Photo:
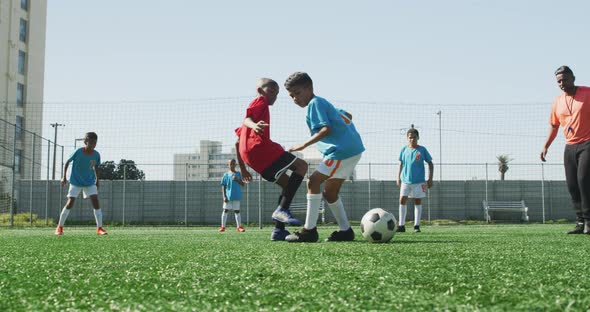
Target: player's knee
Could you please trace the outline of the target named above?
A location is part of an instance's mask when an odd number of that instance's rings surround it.
[[[308,163],[301,159],[297,159],[295,163],[296,167],[294,171],[299,174],[299,175],[304,176],[308,169]]]
[[[234,214],[240,214],[240,212],[241,211],[238,210],[234,211]]]
[[[228,209],[224,209],[224,213],[229,213],[229,210]]]

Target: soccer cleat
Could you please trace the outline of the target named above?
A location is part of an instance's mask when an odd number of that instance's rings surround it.
[[[294,226],[300,226],[302,223],[298,219],[294,218],[290,211],[288,210],[282,209],[281,207],[277,207],[277,209],[273,212],[272,217],[272,219],[276,221],[285,223]]]
[[[399,225],[397,229],[396,228],[396,232],[406,232],[405,225]]]
[[[333,231],[329,237],[325,239],[326,242],[333,241],[354,241],[355,236],[354,232],[351,227],[348,230],[344,231]]]
[[[98,227],[96,231],[97,235],[105,235],[109,234],[101,227]]]
[[[319,237],[318,236],[317,227],[309,230],[304,228],[286,237],[285,240],[289,242],[317,242]]]
[[[55,231],[54,235],[63,235],[63,226],[59,225],[58,226]]]
[[[271,234],[271,241],[284,241],[287,236],[291,234],[290,233],[289,231],[284,229],[274,228]]]
[[[417,233],[421,232],[420,227],[419,225],[415,225],[414,228],[414,232]]]
[[[222,226],[219,228],[219,232],[225,232],[226,228],[227,227]]]
[[[240,232],[245,232],[245,228],[241,226],[239,226],[238,228],[237,226],[237,231]]]
[[[584,223],[579,223],[579,221],[576,225],[576,227],[574,229],[567,232],[565,233],[570,234],[584,234]]]

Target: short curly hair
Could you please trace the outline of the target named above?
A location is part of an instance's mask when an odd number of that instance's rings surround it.
[[[295,72],[288,77],[284,84],[285,88],[288,90],[296,86],[304,86],[313,85],[313,81],[312,80],[308,74],[304,72]]]

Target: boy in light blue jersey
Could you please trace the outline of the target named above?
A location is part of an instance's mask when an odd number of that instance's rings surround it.
[[[354,233],[347,218],[339,192],[343,182],[351,176],[365,149],[361,138],[352,122],[352,116],[348,113],[335,107],[325,99],[314,95],[313,83],[308,74],[301,72],[296,72],[286,80],[285,86],[296,105],[303,108],[307,107],[306,122],[311,133],[311,137],[305,143],[291,147],[288,152],[300,151],[315,143],[323,156],[323,161],[308,179],[307,210],[304,228],[297,232],[286,237],[287,242],[318,242],[317,222],[322,196],[320,189],[322,183],[326,182],[323,195],[339,226],[339,231],[335,231],[325,241],[354,241]]]
[[[405,232],[405,222],[408,198],[413,198],[415,207],[414,222],[414,232],[420,232],[420,221],[422,209],[421,199],[426,196],[426,189],[432,187],[432,180],[434,167],[431,156],[425,147],[418,145],[419,133],[413,126],[407,132],[408,145],[403,147],[400,153],[399,158],[400,163],[398,173],[397,184],[400,188],[399,224],[397,232]],[[425,181],[425,171],[424,162],[428,163],[429,169],[429,178]]]
[[[73,205],[80,192],[83,192],[84,199],[90,197],[94,210],[94,214],[97,226],[97,235],[106,235],[107,233],[102,227],[102,211],[99,206],[98,195],[99,180],[96,171],[101,162],[100,155],[95,149],[97,142],[97,134],[93,132],[87,132],[84,140],[85,146],[78,149],[68,158],[64,166],[63,176],[61,180],[62,187],[68,182],[67,175],[67,171],[70,163],[73,162],[70,178],[70,185],[67,197],[68,199],[60,215],[58,226],[55,231],[55,235],[63,235],[63,227]]]
[[[240,172],[236,171],[236,159],[231,159],[228,163],[229,170],[224,174],[220,183],[222,187],[223,207],[220,232],[224,232],[226,228],[227,217],[230,210],[234,212],[237,230],[239,232],[245,232],[245,230],[241,224],[240,203],[242,196],[241,186],[245,185],[242,179]]]

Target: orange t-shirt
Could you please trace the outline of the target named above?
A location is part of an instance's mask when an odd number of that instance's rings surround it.
[[[588,87],[578,86],[574,97],[569,96],[565,92],[556,98],[552,106],[550,118],[550,124],[553,126],[562,126],[566,140],[566,144],[578,144],[590,140],[590,88]]]

